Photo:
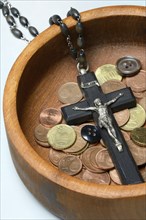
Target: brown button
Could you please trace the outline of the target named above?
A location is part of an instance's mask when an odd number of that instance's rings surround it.
[[[141,68],[141,64],[139,60],[131,56],[126,56],[121,58],[117,61],[116,66],[119,74],[123,76],[133,76],[137,74],[140,70]]]

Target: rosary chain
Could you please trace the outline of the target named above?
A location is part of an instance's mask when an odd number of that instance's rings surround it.
[[[30,34],[34,37],[35,37],[39,34],[38,30],[34,27],[29,25],[28,19],[25,17],[20,15],[20,13],[17,8],[13,7],[12,6],[7,0],[3,0],[5,1],[0,1],[0,9],[2,9],[3,14],[6,19],[6,20],[9,25],[11,31],[14,36],[19,39],[24,40],[29,43],[30,41],[24,37],[22,32],[18,29],[17,30],[15,18],[18,18],[20,23],[23,27],[27,28]]]
[[[78,50],[74,47],[72,42],[70,32],[66,24],[64,23],[59,15],[53,15],[49,20],[50,25],[56,24],[56,25],[60,26],[61,31],[66,38],[67,44],[69,48],[71,56],[77,61],[78,70],[79,69],[87,69],[88,64],[87,63],[84,49],[83,48],[84,44],[83,31],[83,24],[81,23],[80,14],[76,9],[72,8],[71,8],[69,12],[68,11],[67,16],[72,16],[77,22],[76,27],[76,31],[78,35],[77,41],[77,45],[79,48]]]

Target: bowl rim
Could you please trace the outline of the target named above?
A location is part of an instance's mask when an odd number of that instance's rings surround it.
[[[8,137],[13,146],[19,155],[24,158],[25,162],[29,164],[34,170],[44,177],[57,184],[72,191],[91,196],[109,199],[122,198],[135,197],[146,195],[146,183],[130,185],[105,185],[93,183],[86,182],[68,175],[58,170],[52,166],[46,161],[37,153],[26,139],[24,134],[20,126],[18,119],[16,105],[16,96],[20,80],[24,70],[25,66],[31,57],[43,46],[54,37],[60,34],[60,28],[54,25],[48,28],[39,35],[24,49],[15,62],[10,72],[5,86],[3,102],[3,108],[5,125]],[[133,16],[146,17],[146,8],[143,6],[110,6],[106,7],[98,8],[82,12],[82,21],[85,22],[89,20],[99,19],[111,16]],[[69,28],[73,27],[75,25],[75,21],[69,17],[65,19],[65,21]],[[21,143],[21,145],[18,144]]]

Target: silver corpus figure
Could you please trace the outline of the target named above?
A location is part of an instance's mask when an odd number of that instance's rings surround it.
[[[115,102],[122,96],[123,96],[123,93],[118,93],[120,94],[111,100],[103,104],[99,98],[95,99],[94,102],[95,107],[80,108],[75,106],[73,109],[74,110],[90,111],[94,111],[98,113],[98,119],[99,127],[101,128],[105,128],[110,136],[114,141],[116,146],[120,152],[123,151],[122,145],[117,138],[117,136],[114,128],[112,124],[112,120],[109,115],[107,106],[108,106]]]

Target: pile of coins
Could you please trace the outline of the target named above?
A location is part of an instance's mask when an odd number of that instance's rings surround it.
[[[34,133],[36,142],[43,147],[48,147],[49,151],[48,158],[52,165],[56,167],[63,172],[67,173],[67,174],[83,180],[100,184],[122,184],[112,161],[102,139],[98,143],[90,144],[81,134],[82,128],[86,126],[94,126],[93,122],[88,123],[75,126],[71,126],[67,125],[62,117],[61,109],[47,108],[40,113],[39,124],[35,129]],[[123,77],[118,72],[115,65],[107,64],[98,68],[95,73],[102,90],[106,94],[130,86],[137,100],[137,107],[114,113],[114,116],[120,128],[139,169],[143,177],[144,181],[146,181],[146,71],[140,70],[138,74],[130,77]],[[72,104],[81,100],[83,96],[76,82],[68,82],[61,86],[58,92],[58,98],[61,103],[66,104]]]

